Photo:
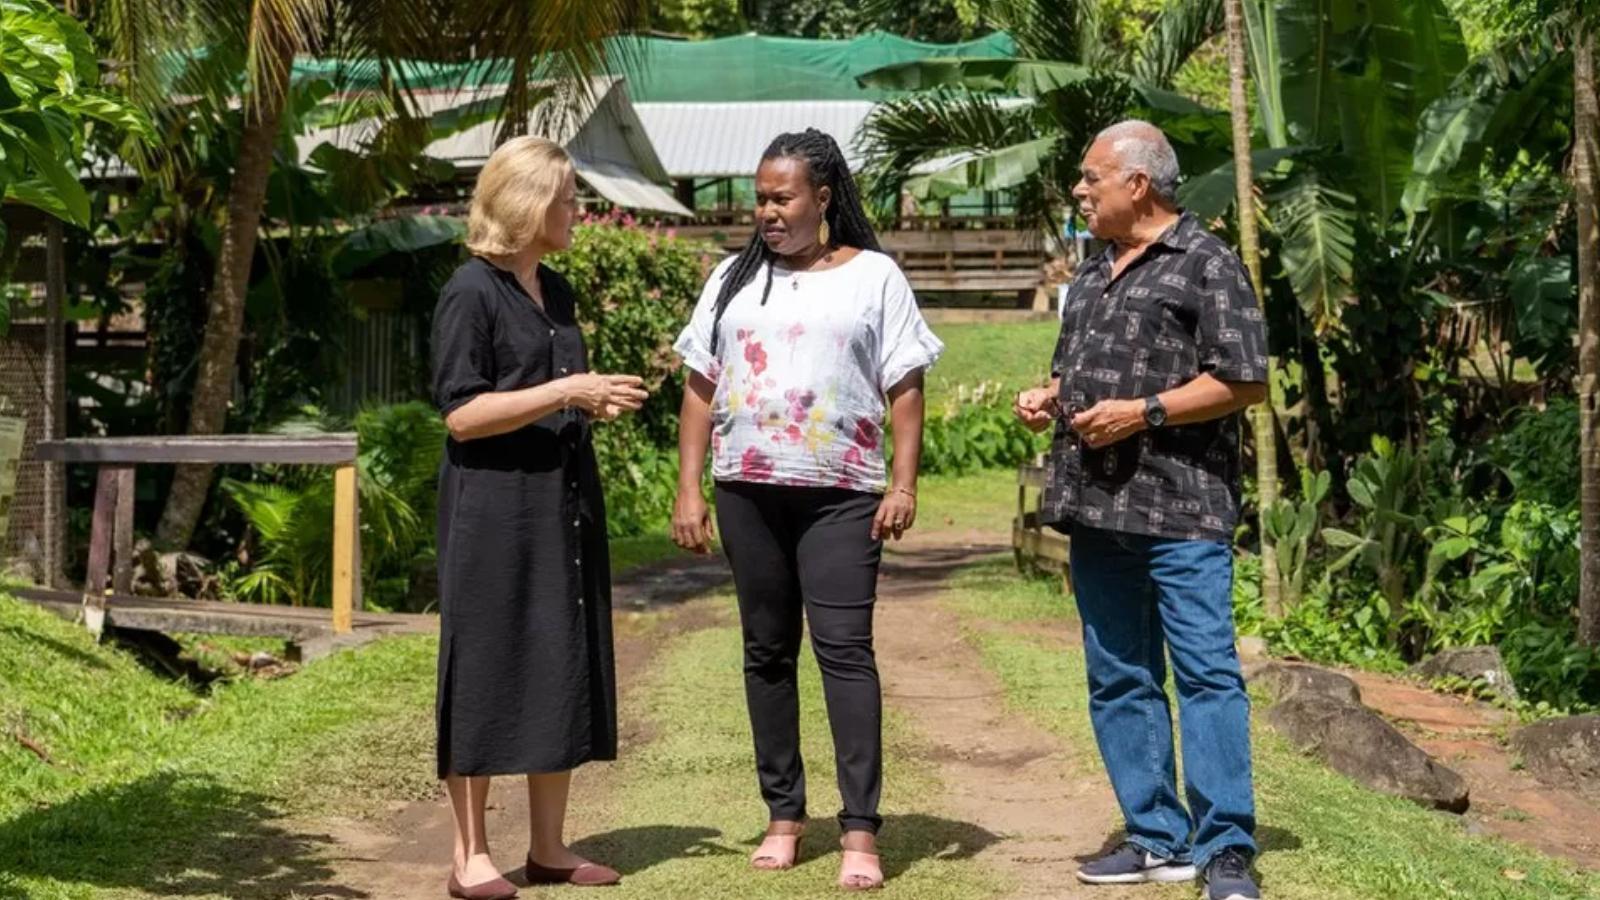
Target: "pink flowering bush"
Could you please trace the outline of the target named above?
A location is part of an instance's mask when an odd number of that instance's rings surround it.
[[[631,214],[619,211],[601,215],[585,215],[575,230],[572,248],[549,258],[548,265],[565,276],[575,289],[592,371],[641,374],[653,396],[638,416],[596,426],[596,443],[605,482],[609,524],[612,535],[631,535],[666,526],[676,487],[676,426],[683,381],[679,362],[671,347],[692,311],[706,277],[722,255],[713,245],[676,238],[670,229],[640,226]]]

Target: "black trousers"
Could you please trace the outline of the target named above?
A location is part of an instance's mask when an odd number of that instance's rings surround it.
[[[721,482],[716,488],[716,509],[721,538],[733,572],[744,638],[744,676],[760,786],[772,819],[797,820],[806,817],[805,780],[800,745],[796,667],[803,632],[802,613],[810,625],[813,650],[820,669],[836,755],[838,785],[844,806],[838,818],[842,829],[876,832],[882,821],[878,814],[882,772],[881,693],[872,640],[872,622],[882,542],[870,539],[871,523],[881,500],[878,495],[848,490]]]

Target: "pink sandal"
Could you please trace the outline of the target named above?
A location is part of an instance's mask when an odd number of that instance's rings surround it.
[[[841,840],[842,858],[838,886],[845,891],[861,891],[876,890],[883,887],[884,881],[879,854],[875,852],[850,849],[844,846],[843,836]]]
[[[788,822],[782,823],[775,821],[770,824],[762,842],[751,857],[751,866],[759,870],[772,871],[786,870],[794,867],[798,858],[799,845],[805,826],[805,822]],[[773,832],[773,828],[780,824],[792,825],[794,830]]]

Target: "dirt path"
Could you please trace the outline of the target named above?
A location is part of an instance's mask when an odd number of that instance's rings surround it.
[[[334,872],[325,884],[299,896],[321,898],[369,898],[387,900],[435,900],[442,895],[454,835],[451,814],[442,794],[435,799],[396,804],[391,815],[382,819],[325,819],[306,825],[334,849],[328,863]],[[710,626],[714,621],[705,608],[688,605],[672,611],[648,629],[640,629],[640,612],[667,609],[729,582],[725,562],[714,559],[682,559],[663,565],[648,566],[614,584],[615,650],[618,684],[624,688],[636,682],[669,637]],[[521,778],[497,778],[492,782],[486,817],[486,830],[497,853],[496,860],[509,877],[522,866],[516,848],[526,847],[528,812],[526,789]],[[573,796],[586,798],[586,808],[608,791],[611,766],[600,762],[577,769],[572,787]],[[619,735],[621,754],[649,739],[638,721],[623,721]],[[581,833],[581,823],[574,821],[572,831]]]
[[[963,546],[922,541],[910,544],[891,556],[882,579],[876,625],[877,645],[887,704],[909,718],[927,742],[946,792],[934,801],[942,813],[998,836],[975,856],[1007,874],[1015,888],[1006,896],[1063,898],[1099,896],[1077,883],[1073,875],[1082,856],[1098,852],[1121,819],[1103,776],[1074,774],[1073,751],[1056,738],[1004,709],[1001,686],[963,636],[959,622],[937,599],[944,579],[958,567],[1009,547],[984,541]]]
[[[962,567],[1003,549],[994,535],[966,531],[923,536],[900,544],[885,559],[876,629],[887,704],[912,721],[946,790],[941,796],[925,798],[926,811],[951,817],[995,836],[976,855],[1008,873],[1017,897],[1076,897],[1078,886],[1072,877],[1079,856],[1099,850],[1118,816],[1103,778],[1072,775],[1073,755],[1060,741],[1003,709],[1000,686],[962,636],[957,620],[937,600],[947,578]],[[332,877],[307,897],[435,898],[451,842],[451,819],[442,799],[400,805],[384,820],[324,820],[311,824],[331,842]],[[712,625],[704,607],[685,605],[642,634],[628,627],[626,610],[657,609],[716,585],[716,562],[638,578],[617,590],[619,684],[635,684],[666,636]],[[518,779],[497,779],[491,795],[487,829],[502,853],[499,863],[509,872],[518,866],[514,851],[525,842],[526,796]],[[608,788],[609,766],[586,766],[575,776],[574,793],[598,808]],[[649,736],[624,728],[623,753]]]

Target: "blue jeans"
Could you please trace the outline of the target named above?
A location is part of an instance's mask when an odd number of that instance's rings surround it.
[[[1161,539],[1074,525],[1071,530],[1070,559],[1072,581],[1082,622],[1090,697],[1090,714],[1099,747],[1133,843],[1159,856],[1204,866],[1219,852],[1232,848],[1252,857],[1256,850],[1249,728],[1249,705],[1236,651],[1232,612],[1232,551],[1222,542]],[[1171,659],[1179,705],[1187,810],[1177,795],[1171,712],[1165,689],[1167,652]]]

